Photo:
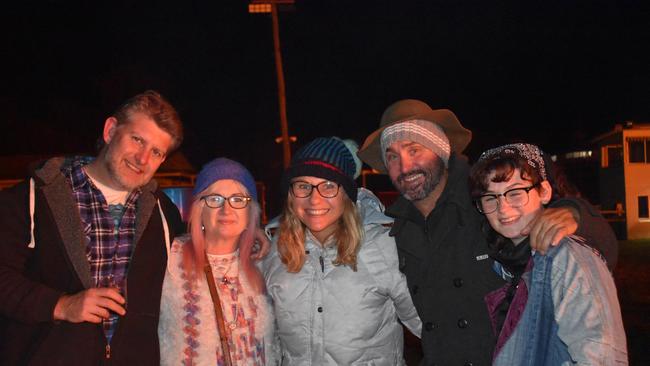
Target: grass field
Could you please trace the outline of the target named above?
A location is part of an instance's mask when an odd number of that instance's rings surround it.
[[[650,240],[639,240],[635,241],[621,241],[619,244],[619,261],[614,273],[620,299],[627,303],[635,303],[650,304]]]
[[[619,242],[619,260],[614,275],[620,300],[622,313],[627,336],[630,359],[630,365],[650,365],[650,244],[650,240],[636,240]]]

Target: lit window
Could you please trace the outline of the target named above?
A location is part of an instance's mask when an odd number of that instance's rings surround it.
[[[575,152],[570,152],[565,154],[565,158],[568,159],[584,159],[588,158],[592,156],[592,151],[573,151]]]

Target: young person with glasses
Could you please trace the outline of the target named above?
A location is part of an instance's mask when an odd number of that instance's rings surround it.
[[[498,335],[493,361],[493,365],[557,365],[571,364],[618,365],[627,364],[626,341],[614,281],[602,256],[579,237],[571,236],[563,238],[558,246],[550,248],[546,255],[538,255],[531,250],[528,236],[521,234],[523,228],[540,215],[551,200],[553,192],[542,151],[534,145],[520,143],[501,146],[484,152],[470,172],[470,188],[478,210],[486,216],[489,253],[495,260],[495,271],[510,282],[503,287],[490,293],[485,297],[494,332]]]
[[[161,365],[275,365],[279,363],[279,348],[275,337],[273,315],[270,300],[266,294],[263,279],[251,257],[256,232],[259,227],[260,213],[255,182],[252,176],[240,163],[224,158],[218,158],[205,165],[197,177],[189,219],[189,234],[176,238],[173,243],[163,285],[158,333],[160,341]]]
[[[353,154],[341,139],[333,137],[315,139],[296,153],[283,177],[284,192],[286,199],[282,215],[267,226],[268,231],[275,229],[272,253],[264,260],[264,274],[268,291],[273,300],[277,326],[282,348],[283,365],[350,365],[354,364],[403,365],[403,330],[398,318],[416,335],[420,335],[421,325],[407,288],[405,276],[399,271],[395,242],[388,234],[392,220],[383,215],[383,207],[377,198],[365,189],[358,189],[354,180],[356,165]]]

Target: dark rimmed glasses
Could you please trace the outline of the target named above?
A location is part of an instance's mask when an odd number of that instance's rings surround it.
[[[290,189],[293,196],[299,198],[305,198],[310,196],[315,188],[318,192],[323,198],[333,198],[337,196],[339,192],[340,185],[337,183],[329,181],[324,181],[316,185],[313,185],[307,182],[303,181],[295,181],[291,182]]]
[[[484,214],[489,214],[495,212],[499,207],[500,203],[499,197],[503,196],[506,202],[511,207],[516,208],[524,206],[529,202],[529,192],[539,185],[534,185],[529,187],[515,188],[506,191],[500,194],[488,194],[482,195],[475,201],[478,211]]]
[[[201,199],[204,200],[207,206],[214,209],[224,206],[226,200],[233,209],[242,209],[246,207],[251,200],[251,197],[249,197],[238,195],[234,195],[229,197],[225,197],[221,195],[217,194],[202,196]]]

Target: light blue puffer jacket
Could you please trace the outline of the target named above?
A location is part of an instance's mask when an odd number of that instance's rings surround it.
[[[408,291],[405,276],[398,270],[398,259],[394,239],[388,235],[392,219],[383,214],[383,204],[368,190],[360,189],[357,204],[364,226],[365,235],[358,257],[357,272],[352,271],[348,266],[335,266],[331,263],[336,257],[336,247],[332,245],[323,249],[311,234],[307,233],[305,248],[308,253],[304,266],[299,273],[288,273],[276,250],[277,232],[273,241],[273,250],[264,261],[263,269],[268,291],[273,298],[277,325],[282,347],[283,365],[404,365],[403,354],[403,333],[398,318],[418,337],[421,331],[421,324]],[[277,218],[267,225],[267,231],[278,227]]]

